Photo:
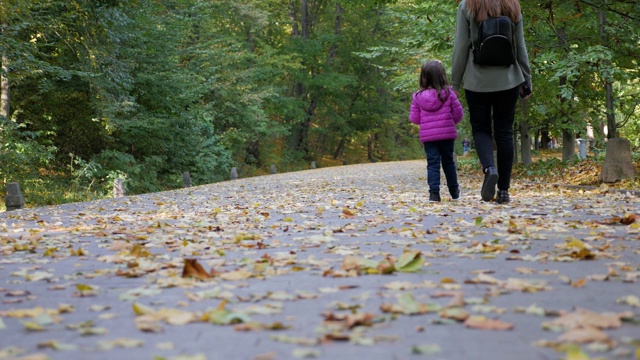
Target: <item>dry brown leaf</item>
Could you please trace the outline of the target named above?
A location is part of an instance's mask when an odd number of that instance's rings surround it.
[[[558,340],[562,342],[575,343],[585,344],[595,342],[607,342],[610,340],[607,334],[600,330],[596,328],[592,327],[584,327],[572,329],[565,333],[560,336]]]
[[[575,281],[573,281],[571,282],[571,286],[575,288],[579,288],[583,287],[586,283],[587,282],[586,279],[583,278]]]
[[[632,224],[637,221],[640,220],[640,215],[636,214],[628,214],[620,220],[621,223],[625,225],[629,225]]]
[[[188,277],[195,278],[201,280],[208,280],[212,276],[206,271],[202,265],[198,263],[197,259],[184,259],[184,266],[182,274],[182,278],[190,278]]]
[[[472,316],[466,319],[464,323],[466,327],[474,329],[491,330],[509,330],[513,329],[514,325],[497,319],[491,319],[484,316]]]
[[[465,302],[464,300],[463,293],[461,292],[455,292],[453,298],[446,306],[448,308],[460,308],[465,306]]]
[[[565,314],[548,323],[553,326],[559,326],[566,329],[572,329],[590,327],[601,329],[611,329],[618,328],[622,325],[619,314],[609,313],[597,313],[586,309],[578,308],[574,312]]]

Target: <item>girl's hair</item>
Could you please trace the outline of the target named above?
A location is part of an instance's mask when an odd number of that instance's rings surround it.
[[[434,89],[437,91],[439,100],[443,102],[448,99],[450,87],[445,69],[442,63],[438,60],[432,60],[424,63],[421,68],[420,79],[419,78],[420,91],[423,91],[427,89]]]
[[[503,15],[509,17],[515,24],[520,19],[521,13],[521,8],[518,0],[466,0],[466,8],[478,24],[490,17],[495,17]]]

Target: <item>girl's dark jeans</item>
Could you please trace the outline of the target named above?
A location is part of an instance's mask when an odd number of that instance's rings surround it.
[[[473,136],[477,153],[483,169],[491,166],[495,166],[493,152],[494,146],[493,142],[494,138],[497,152],[498,189],[509,190],[514,156],[513,127],[516,105],[519,94],[519,87],[507,90],[494,92],[475,92],[465,89],[465,95],[468,103]]]
[[[455,140],[451,139],[452,140],[443,140],[423,143],[427,160],[427,180],[429,187],[429,191],[435,193],[439,193],[440,187],[440,167],[442,166],[450,193],[458,188],[458,184],[456,164],[454,158],[454,144]]]

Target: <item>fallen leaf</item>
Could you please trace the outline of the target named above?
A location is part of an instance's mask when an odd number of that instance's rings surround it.
[[[631,295],[623,297],[616,299],[616,303],[620,304],[624,304],[635,307],[640,307],[640,298],[634,295]]]
[[[212,276],[204,269],[202,265],[198,263],[197,259],[184,259],[184,265],[182,273],[182,278],[195,278],[201,280],[208,280]]]
[[[412,346],[411,351],[413,354],[422,355],[431,355],[436,354],[441,352],[441,347],[437,344],[423,344],[421,345],[416,345]]]
[[[571,286],[575,288],[579,288],[583,287],[586,283],[587,282],[586,279],[583,278],[576,281],[572,281],[571,283]]]
[[[595,342],[605,342],[609,341],[608,335],[602,331],[594,327],[588,327],[574,328],[559,336],[558,340],[562,342],[585,344]]]
[[[219,277],[224,280],[232,281],[236,281],[245,280],[253,276],[253,273],[246,270],[241,269],[241,270],[232,271],[220,274]]]
[[[572,329],[590,327],[600,329],[612,329],[619,328],[621,324],[620,316],[618,314],[608,313],[597,313],[586,309],[578,308],[574,312],[565,314],[547,323],[543,323],[543,326],[560,327],[567,330]]]
[[[472,316],[465,320],[464,325],[469,328],[475,329],[490,330],[512,330],[514,325],[497,319],[491,319],[484,316]]]
[[[399,258],[394,267],[400,272],[415,272],[420,270],[422,266],[425,262],[425,260],[422,256],[421,252],[416,250],[412,250],[408,251],[405,251]]]

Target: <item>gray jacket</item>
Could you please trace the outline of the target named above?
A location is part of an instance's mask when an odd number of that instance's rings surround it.
[[[452,87],[458,91],[463,83],[463,89],[479,92],[490,92],[506,90],[514,88],[525,82],[531,84],[531,71],[524,36],[522,16],[515,25],[515,31],[517,59],[517,63],[509,67],[489,66],[476,65],[473,61],[473,54],[471,47],[473,40],[477,39],[478,33],[478,25],[466,9],[466,1],[464,0],[459,5],[456,24],[456,30],[452,60]]]

